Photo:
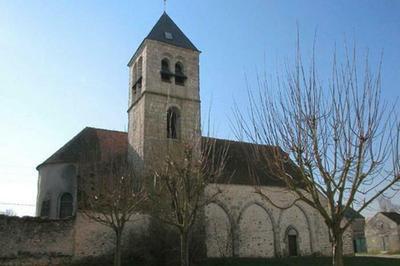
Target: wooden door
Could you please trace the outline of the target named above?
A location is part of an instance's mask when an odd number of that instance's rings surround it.
[[[297,256],[297,236],[295,235],[288,235],[289,252],[289,256]]]

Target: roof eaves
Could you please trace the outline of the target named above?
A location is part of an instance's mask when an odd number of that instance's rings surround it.
[[[64,150],[69,146],[78,138],[83,134],[89,130],[94,128],[86,127],[82,130],[71,139],[65,144],[50,156],[43,162],[36,167],[36,170],[39,170],[40,166],[41,168],[42,166],[50,163],[49,161],[52,157],[58,153],[63,151]]]

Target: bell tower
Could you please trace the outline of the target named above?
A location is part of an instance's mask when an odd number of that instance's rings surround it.
[[[164,12],[149,34],[143,41],[129,62],[129,95],[128,114],[129,122],[128,127],[129,155],[138,170],[144,174],[162,162],[168,153],[179,148],[184,144],[200,141],[201,136],[200,113],[199,68],[199,58],[200,52],[165,12]]]

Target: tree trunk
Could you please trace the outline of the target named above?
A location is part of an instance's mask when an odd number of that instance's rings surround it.
[[[332,245],[333,251],[333,260],[332,262],[333,266],[344,266],[343,257],[343,233],[338,230],[334,230],[337,232],[334,232],[333,241],[334,241]]]
[[[189,266],[189,236],[188,232],[181,232],[180,237],[181,252],[180,254],[181,266]]]
[[[114,266],[121,266],[121,245],[122,233],[122,229],[116,229],[115,234],[116,232],[116,242],[115,246],[114,261]]]

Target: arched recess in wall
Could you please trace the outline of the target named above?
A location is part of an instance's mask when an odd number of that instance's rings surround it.
[[[60,198],[59,214],[59,218],[66,218],[72,216],[73,212],[73,198],[71,194],[69,193],[63,193]]]
[[[205,207],[206,225],[206,235],[207,257],[233,257],[233,236],[231,218],[226,209],[216,202],[212,202]]]
[[[132,74],[131,72],[132,80],[132,85],[135,85],[136,82],[138,77],[137,76],[137,63],[135,63],[132,68]]]
[[[238,255],[241,257],[275,257],[275,252],[273,219],[268,210],[260,203],[251,203],[243,208],[238,220],[239,239],[238,244]]]
[[[143,73],[143,59],[141,56],[138,61],[137,74],[137,79],[136,83],[137,89],[137,93],[140,94],[141,92],[142,87]]]
[[[289,226],[286,230],[285,233],[285,237],[286,249],[288,252],[287,254],[290,256],[297,256],[300,254],[298,253],[299,247],[299,234],[297,229],[293,226]]]
[[[180,137],[180,132],[181,116],[180,111],[177,107],[173,106],[172,106],[168,108],[167,113],[167,119],[166,123],[167,127],[167,138],[174,139],[179,139]]]
[[[301,256],[308,255],[312,254],[313,250],[312,251],[311,234],[309,221],[303,208],[296,204],[290,208],[282,211],[278,223],[281,229],[279,233],[279,240],[282,252],[285,256],[289,255],[289,249],[287,233],[287,228],[295,228],[298,234],[296,238],[298,245],[297,253]]]

